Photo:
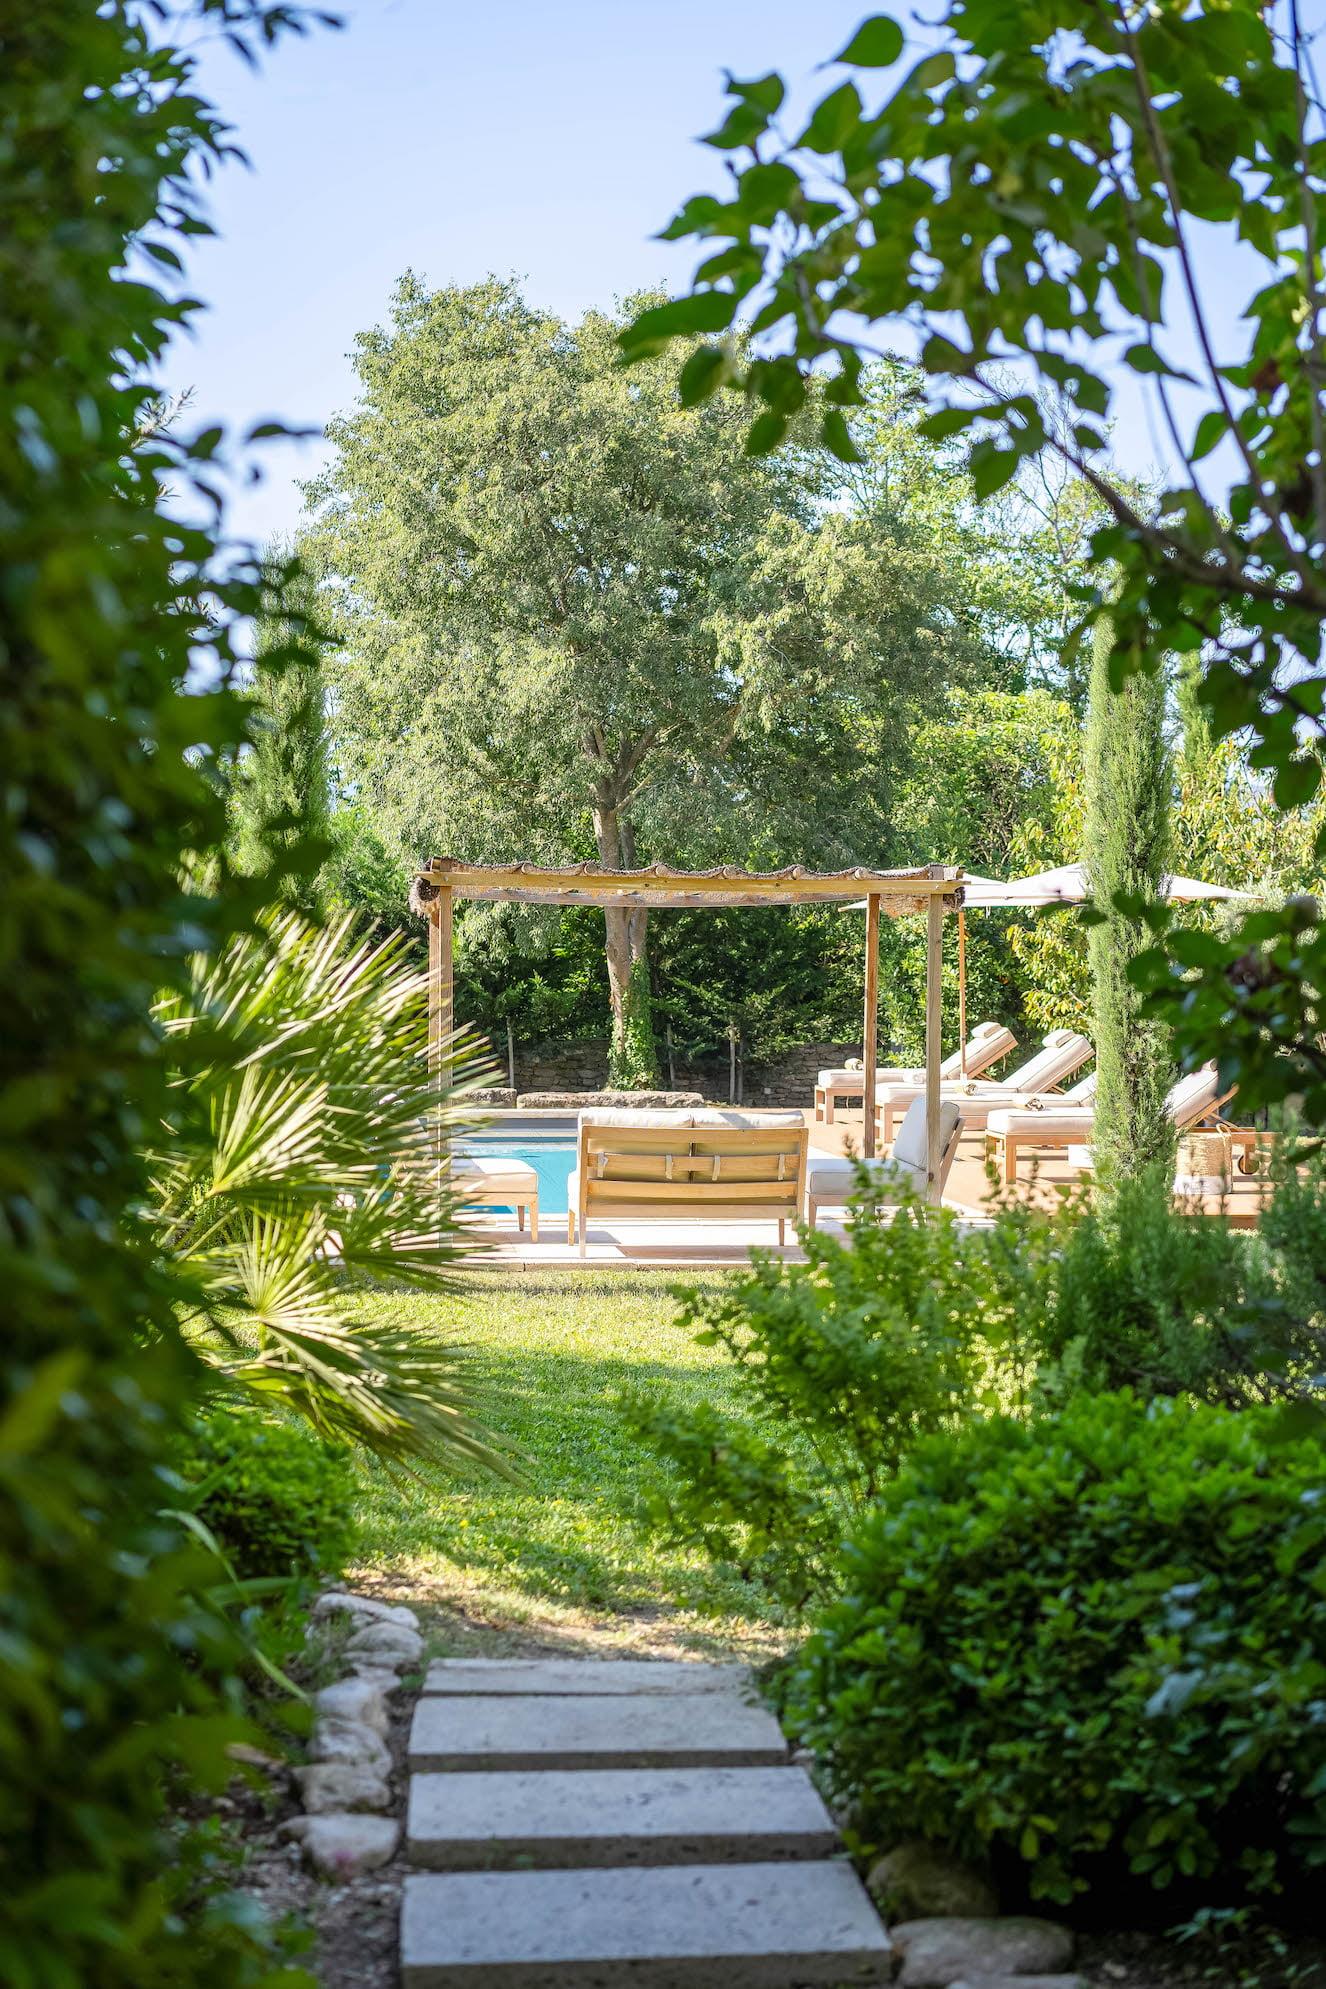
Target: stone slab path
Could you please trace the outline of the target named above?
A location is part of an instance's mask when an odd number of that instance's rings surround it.
[[[561,1867],[811,1859],[831,1856],[837,1848],[836,1829],[804,1769],[782,1767],[709,1767],[414,1775],[411,1785],[407,1829],[408,1855],[412,1863],[432,1870],[494,1869],[500,1866]]]
[[[739,1693],[751,1687],[747,1666],[650,1659],[593,1660],[575,1659],[475,1659],[437,1660],[428,1668],[423,1689],[426,1695],[470,1696],[515,1695],[619,1697],[625,1695],[653,1694]]]
[[[455,1660],[431,1665],[411,1730],[408,1851],[416,1872],[405,1881],[400,1962],[404,1989],[758,1989],[886,1983],[894,1960],[884,1928],[851,1865],[839,1854],[831,1819],[804,1770],[792,1764],[778,1724],[754,1697],[744,1668],[641,1660]]]
[[[561,1769],[665,1766],[776,1765],[786,1760],[786,1743],[777,1722],[766,1709],[729,1694],[710,1693],[695,1695],[643,1694],[612,1697],[562,1695],[553,1700],[536,1696],[423,1697],[416,1707],[410,1736],[410,1765],[419,1770]]]

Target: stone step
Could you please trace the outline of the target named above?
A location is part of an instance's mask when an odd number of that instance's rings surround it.
[[[787,1761],[787,1745],[776,1720],[766,1709],[722,1692],[687,1695],[422,1697],[416,1705],[410,1736],[410,1768],[417,1771],[431,1771],[778,1765]]]
[[[787,1766],[417,1774],[411,1778],[407,1830],[409,1861],[433,1870],[493,1870],[751,1862],[828,1857],[838,1845],[833,1821],[804,1769]]]
[[[545,1658],[535,1659],[465,1659],[438,1659],[429,1666],[423,1690],[427,1694],[470,1696],[513,1695],[606,1695],[739,1691],[750,1688],[749,1668],[739,1664],[714,1664],[673,1660]]]
[[[401,1942],[401,1989],[620,1989],[784,1989],[885,1982],[892,1962],[888,1937],[857,1876],[844,1861],[412,1875],[405,1882]]]

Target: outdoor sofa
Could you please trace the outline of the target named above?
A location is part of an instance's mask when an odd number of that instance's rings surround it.
[[[775,1223],[780,1245],[786,1241],[786,1222],[799,1218],[804,1192],[809,1131],[800,1112],[753,1113],[727,1109],[663,1110],[600,1108],[579,1114],[577,1156],[568,1191],[568,1240],[585,1256],[588,1224],[594,1219],[690,1221],[707,1220]]]
[[[969,1039],[966,1052],[966,1076],[972,1079],[979,1076],[1017,1047],[1017,1038],[1005,1025],[988,1021],[977,1026]],[[835,1107],[840,1099],[863,1097],[864,1071],[844,1067],[820,1069],[815,1089],[815,1119],[831,1125],[834,1121]],[[925,1084],[925,1070],[920,1067],[878,1067],[876,1073],[876,1088],[893,1084]],[[963,1076],[963,1053],[960,1048],[943,1060],[940,1067],[941,1080],[960,1080]]]
[[[909,1105],[890,1155],[861,1162],[842,1156],[812,1156],[807,1170],[806,1221],[814,1229],[819,1208],[844,1205],[857,1190],[858,1167],[864,1167],[881,1200],[896,1200],[906,1193],[925,1199],[927,1187],[927,1153],[926,1100],[921,1096]],[[962,1125],[960,1109],[956,1102],[946,1098],[940,1105],[940,1150],[939,1189],[942,1196],[959,1143]]]
[[[1056,1029],[1044,1036],[1042,1046],[1031,1058],[1001,1081],[982,1079],[941,1083],[941,1097],[958,1102],[964,1128],[984,1129],[989,1113],[1003,1107],[1024,1104],[1029,1096],[1055,1092],[1095,1054],[1089,1039],[1074,1030]],[[895,1128],[916,1098],[925,1096],[924,1081],[885,1086],[880,1092],[876,1108],[877,1142],[884,1147],[891,1144]]]

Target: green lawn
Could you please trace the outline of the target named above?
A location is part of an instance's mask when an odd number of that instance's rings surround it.
[[[612,1407],[616,1392],[628,1382],[739,1408],[730,1368],[720,1351],[696,1347],[677,1325],[672,1273],[617,1272],[470,1273],[448,1297],[382,1296],[370,1302],[380,1316],[394,1313],[433,1337],[472,1346],[475,1373],[495,1394],[488,1421],[524,1453],[522,1481],[513,1485],[469,1469],[451,1481],[401,1485],[377,1470],[366,1475],[362,1569],[414,1601],[437,1605],[442,1641],[498,1650],[556,1642],[571,1647],[771,1653],[782,1645],[756,1597],[737,1580],[720,1577],[693,1556],[661,1549],[634,1521],[642,1459]]]

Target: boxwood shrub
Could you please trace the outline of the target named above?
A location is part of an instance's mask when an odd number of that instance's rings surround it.
[[[834,1790],[873,1842],[920,1834],[1026,1880],[1032,1896],[1061,1901],[1130,1872],[1154,1888],[1195,1892],[1218,1871],[1223,1895],[1290,1893],[1306,1867],[1326,1862],[1326,1516],[1319,1443],[1287,1420],[1304,1412],[1257,1408],[1241,1414],[1169,1399],[1146,1405],[1125,1394],[1081,1399],[1055,1418],[994,1420],[924,1442],[849,1543],[845,1597],[825,1612],[789,1683],[792,1725],[824,1755]]]
[[[306,1428],[255,1414],[216,1410],[198,1422],[185,1471],[195,1488],[193,1510],[216,1537],[238,1577],[338,1574],[353,1548],[357,1530],[353,1513],[355,1482],[351,1455],[345,1448],[324,1442]]]

